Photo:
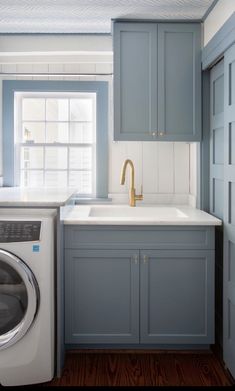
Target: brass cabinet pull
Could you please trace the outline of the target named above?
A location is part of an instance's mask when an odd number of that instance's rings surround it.
[[[152,136],[155,137],[160,136],[164,136],[164,132],[162,131],[154,131],[153,133],[152,131]]]
[[[143,262],[145,265],[148,261],[148,256],[147,255],[143,255]]]
[[[135,264],[138,264],[138,257],[135,253],[135,255],[133,255],[133,260]]]

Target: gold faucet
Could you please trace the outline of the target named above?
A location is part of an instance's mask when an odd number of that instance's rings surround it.
[[[130,165],[131,173],[131,179],[129,193],[129,205],[132,207],[136,206],[136,200],[140,200],[139,201],[143,200],[142,187],[141,185],[141,195],[136,195],[135,189],[134,186],[134,167],[133,163],[130,159],[126,159],[124,163],[122,168],[121,175],[121,182],[120,180],[121,185],[124,185],[125,182],[126,170],[128,164]]]

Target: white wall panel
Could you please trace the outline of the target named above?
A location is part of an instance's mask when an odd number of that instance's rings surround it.
[[[33,71],[33,65],[35,64],[17,64],[16,67],[16,73],[32,73]],[[20,80],[33,80],[33,78],[34,77],[25,75],[23,76],[16,76],[15,79]],[[5,79],[14,79],[14,77],[12,76],[6,76]],[[48,78],[49,77],[45,76],[44,80],[48,80]]]
[[[190,185],[189,183],[190,189],[189,193],[195,196],[196,196],[197,192],[197,143],[191,143],[190,146],[190,175],[189,173],[190,179]]]
[[[110,142],[109,153],[109,193],[126,193],[128,190],[128,186],[126,181],[125,185],[120,185],[120,178],[121,168],[124,161],[127,157],[127,143]]]
[[[175,171],[174,180],[174,192],[178,194],[184,193],[188,193],[189,191],[189,165],[190,167],[189,160],[189,144],[185,143],[174,143],[174,173]]]
[[[35,73],[45,73],[49,72],[49,65],[47,64],[33,64],[32,68],[32,72]],[[39,77],[37,76],[31,78],[34,80],[45,80],[49,79],[49,77],[43,75],[43,76]]]
[[[48,72],[51,73],[59,74],[60,73],[64,73],[64,64],[48,64]],[[51,76],[50,75],[49,80],[61,80],[61,77],[59,76]],[[43,80],[43,77],[42,78]]]
[[[112,64],[98,63],[97,63],[95,67],[95,72],[98,73],[112,73],[113,71],[113,66]]]
[[[142,143],[140,142],[128,142],[127,145],[127,154],[126,158],[130,158],[133,162],[135,169],[135,185],[136,191],[139,195],[140,194],[141,186],[143,182],[142,163],[143,159],[142,154]],[[128,173],[128,182],[126,183],[130,183],[130,170]]]
[[[235,0],[219,0],[215,7],[207,17],[204,22],[204,46],[208,45],[207,44],[218,31],[235,10]]]
[[[158,191],[158,149],[159,143],[155,142],[143,142],[143,163],[142,161],[143,169],[143,187],[144,193],[157,193]]]
[[[160,142],[159,145],[158,152],[159,150],[158,159],[158,179],[159,177],[158,192],[161,193],[174,193],[174,143],[170,142]]]
[[[6,72],[13,73],[17,71],[17,65],[15,64],[2,64],[1,67],[1,72]]]

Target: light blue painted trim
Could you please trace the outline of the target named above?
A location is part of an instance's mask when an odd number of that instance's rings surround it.
[[[96,197],[106,198],[108,194],[108,82],[103,82],[102,89],[98,84],[102,82],[96,82],[98,88],[97,89],[97,133],[96,144],[97,148],[96,167]]]
[[[202,18],[203,23],[207,17],[212,11],[215,7],[219,0],[214,0],[207,10]]]
[[[3,95],[2,104],[2,112],[3,112],[2,116],[3,136],[2,134],[3,140],[3,186],[14,186],[14,93],[11,88],[7,88],[7,85],[5,81],[3,81],[3,88],[2,97]]]
[[[210,170],[209,158],[210,156],[210,72],[205,70],[202,74],[202,135],[202,141],[200,146],[201,152],[200,150],[201,156],[201,168],[197,175],[197,179],[200,180],[200,197],[201,199],[200,208],[208,213],[210,208],[209,205],[209,200],[210,192],[209,188]],[[198,177],[200,172],[200,178]]]
[[[235,41],[235,11],[231,16],[209,42],[202,51],[202,65],[203,71],[213,65],[216,61],[222,57],[224,53]]]
[[[197,169],[196,167],[197,172],[196,183],[196,208],[201,209],[202,196],[201,191],[202,191],[201,186],[201,180],[200,182],[202,168],[201,155],[201,146],[200,148],[201,143],[197,143],[196,148],[196,163]]]
[[[27,92],[31,91],[42,92],[62,92],[66,91],[73,92],[95,92],[97,95],[97,165],[97,197],[107,197],[108,191],[108,82],[104,81],[34,81],[16,80],[8,81],[4,80],[3,83],[3,162],[4,186],[14,186],[15,181],[14,174],[14,92]]]
[[[55,248],[56,254],[56,299],[55,303],[56,311],[56,357],[55,362],[56,364],[55,373],[57,377],[61,376],[65,358],[64,339],[64,250],[63,246],[64,242],[64,227],[63,223],[61,219],[61,213],[60,208],[57,208],[55,237],[56,235],[56,244]]]

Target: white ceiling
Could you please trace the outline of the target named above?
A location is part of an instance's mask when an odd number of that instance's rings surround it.
[[[111,19],[117,18],[140,19],[179,19],[186,20],[201,19],[215,0],[0,0],[0,33],[111,33]]]

